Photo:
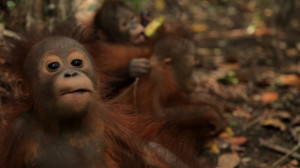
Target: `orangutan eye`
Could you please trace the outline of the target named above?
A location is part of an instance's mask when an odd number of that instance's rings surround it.
[[[72,61],[71,64],[76,67],[82,67],[83,62],[81,61],[83,60],[77,59],[76,59]]]
[[[127,25],[127,22],[123,22],[122,25],[124,27],[128,26]]]
[[[58,62],[53,62],[49,64],[47,65],[49,66],[47,66],[50,71],[56,71],[60,66]]]

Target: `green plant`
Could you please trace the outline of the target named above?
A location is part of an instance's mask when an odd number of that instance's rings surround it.
[[[15,8],[16,3],[14,1],[10,0],[6,2],[6,4],[10,11],[13,10],[14,6]]]
[[[239,82],[239,80],[237,76],[236,72],[232,71],[229,71],[227,74],[218,79],[218,81],[224,84],[238,84]]]
[[[127,0],[126,2],[130,5],[134,6],[136,9],[140,11],[141,10],[143,9],[140,9],[140,4],[146,0]]]

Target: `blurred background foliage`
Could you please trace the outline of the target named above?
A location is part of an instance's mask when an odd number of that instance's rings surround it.
[[[156,14],[169,14],[170,16],[182,19],[194,19],[193,22],[204,23],[208,20],[211,22],[218,22],[226,28],[231,29],[238,27],[245,26],[245,23],[248,28],[248,32],[254,32],[257,28],[274,26],[283,27],[289,26],[294,27],[298,27],[299,23],[297,19],[293,19],[295,15],[295,9],[299,7],[299,2],[294,0],[209,0],[211,1],[203,0],[123,0],[133,7],[139,12],[143,10],[149,10],[152,15],[156,16]],[[0,5],[0,22],[5,23],[8,27],[12,27],[16,25],[27,25],[28,28],[31,23],[29,16],[31,15],[38,23],[42,19],[44,27],[46,27],[52,24],[50,20],[57,22],[60,22],[74,16],[80,7],[85,6],[86,10],[94,10],[101,6],[102,0],[46,0],[42,1],[38,0],[1,0]],[[200,31],[205,29],[205,26],[197,26],[193,28]],[[219,20],[218,17],[224,18]],[[16,21],[15,19],[19,17]]]

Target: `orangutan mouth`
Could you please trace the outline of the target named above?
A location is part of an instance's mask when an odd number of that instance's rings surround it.
[[[91,90],[87,89],[75,89],[77,90],[72,90],[64,92],[63,91],[62,97],[64,95],[71,94],[75,94],[80,93],[78,94],[82,93],[91,92]]]

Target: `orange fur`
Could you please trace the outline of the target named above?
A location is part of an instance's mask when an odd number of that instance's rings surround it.
[[[200,101],[193,101],[191,96],[181,90],[181,88],[176,80],[172,69],[168,62],[160,61],[156,60],[156,57],[151,57],[152,65],[151,73],[139,79],[137,83],[131,86],[112,101],[114,103],[128,104],[133,106],[131,113],[137,113],[137,118],[135,124],[131,128],[141,137],[145,140],[153,141],[160,144],[173,153],[182,161],[192,167],[196,167],[205,166],[201,163],[199,163],[198,153],[207,141],[215,137],[224,126],[223,117],[220,111],[220,106],[206,100],[198,99]],[[213,133],[209,130],[211,125],[216,127]]]
[[[106,105],[115,112],[108,111],[101,100],[100,98],[93,101],[95,103],[92,109],[99,109],[94,107],[101,106],[101,110],[91,112],[101,116],[103,121],[100,123],[94,123],[95,118],[87,121],[85,119],[84,124],[104,125],[105,126],[100,128],[94,127],[104,134],[105,149],[103,157],[106,167],[113,168],[147,168],[156,167],[165,168],[169,167],[159,160],[160,158],[149,152],[145,153],[144,146],[147,148],[144,141],[139,140],[128,127],[132,121],[132,115],[126,115],[124,111],[128,111],[128,107],[124,106]],[[24,151],[29,148],[35,150],[37,144],[30,144],[24,145],[27,141],[29,136],[32,132],[22,125],[14,124],[23,119],[22,115],[27,113],[26,111],[37,105],[33,103],[32,98],[25,100],[20,97],[14,97],[10,104],[1,109],[0,124],[0,167],[15,168],[21,168],[25,167],[24,160],[25,160]],[[87,46],[100,46],[99,50],[101,50],[101,42],[87,39],[94,39],[86,34],[82,33],[78,27],[73,28],[68,26],[62,31],[48,33],[39,36],[31,34],[29,35],[21,35],[19,39],[13,39],[9,40],[10,44],[9,48],[4,52],[12,58],[11,67],[17,77],[26,81],[25,77],[23,75],[22,68],[25,60],[33,46],[45,38],[55,36],[72,38]],[[145,155],[154,156],[150,163],[145,163]],[[47,118],[47,122],[51,123],[51,119]],[[29,123],[31,129],[33,127],[31,123]],[[105,165],[98,165],[101,167]]]

